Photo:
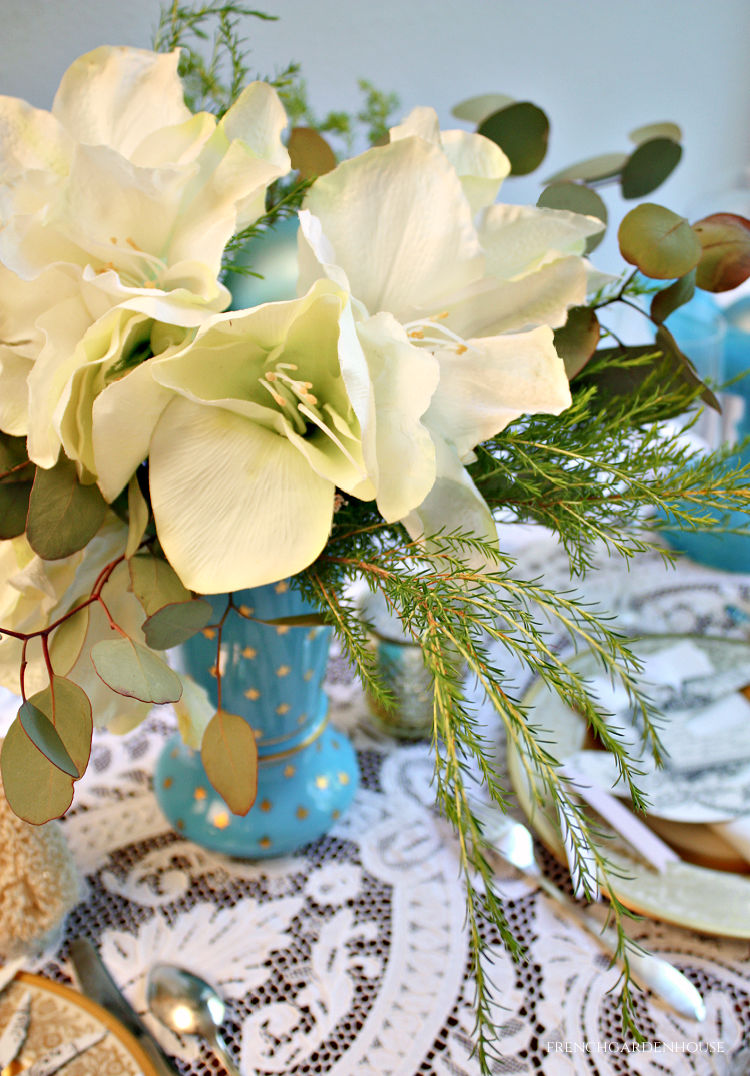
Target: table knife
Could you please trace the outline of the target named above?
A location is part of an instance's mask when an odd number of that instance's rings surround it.
[[[136,1040],[159,1076],[180,1076],[179,1071],[142,1021],[139,1016],[122,994],[103,963],[97,949],[87,938],[77,938],[70,944],[69,955],[82,991],[88,997],[106,1010],[119,1021]]]

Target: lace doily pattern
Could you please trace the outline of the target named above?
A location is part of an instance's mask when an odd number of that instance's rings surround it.
[[[476,1076],[480,1067],[472,1055],[474,1014],[463,892],[453,834],[435,812],[429,744],[395,744],[373,729],[359,690],[341,660],[333,659],[328,677],[333,720],[347,730],[357,745],[363,778],[356,802],[329,835],[290,858],[253,864],[202,850],[172,832],[159,813],[149,783],[155,759],[173,722],[163,710],[126,738],[97,735],[92,763],[63,826],[75,858],[87,879],[87,895],[70,916],[60,948],[43,956],[34,969],[64,982],[73,978],[66,957],[68,939],[81,934],[94,939],[117,982],[187,1076],[219,1076],[222,1067],[201,1044],[169,1035],[145,1013],[145,976],[154,960],[175,961],[214,981],[230,1003],[225,1035],[244,1072],[293,1076]],[[750,1035],[750,952],[746,943],[707,937],[652,921],[635,921],[630,928],[635,940],[678,965],[703,993],[708,1009],[707,1021],[697,1027],[643,994],[636,1000],[645,1044],[622,1039],[615,986],[618,974],[595,942],[529,883],[508,870],[499,877],[508,919],[527,957],[515,965],[490,932],[500,1061],[496,1073],[621,1076],[626,1073],[733,1076],[729,1061]],[[614,608],[624,628],[722,634],[748,638],[750,626],[750,580],[688,566],[666,571],[658,558],[645,557],[631,572],[612,561],[586,583],[585,596]],[[566,559],[548,542],[524,550],[517,573],[527,579],[544,573],[547,586],[571,588]],[[496,717],[485,704],[480,711],[503,759]],[[564,887],[565,871],[539,848],[544,869]],[[526,679],[521,669],[508,671],[522,688]]]

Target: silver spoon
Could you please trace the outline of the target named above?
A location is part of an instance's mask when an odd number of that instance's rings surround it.
[[[532,834],[525,825],[504,815],[499,808],[472,802],[472,810],[482,825],[484,835],[489,845],[501,858],[537,883],[547,895],[563,906],[571,917],[581,926],[596,937],[603,949],[611,956],[615,955],[619,941],[614,930],[603,927],[597,919],[583,911],[561,890],[544,875],[535,857]],[[640,986],[648,988],[680,1014],[700,1022],[706,1018],[706,1007],[701,995],[689,980],[670,963],[649,953],[630,949],[628,959],[633,978]]]
[[[232,1059],[227,1046],[219,1030],[226,1014],[226,1005],[217,992],[205,981],[188,971],[174,965],[161,963],[152,967],[148,975],[146,996],[149,1009],[167,1028],[181,1035],[196,1035],[206,1039],[223,1063],[229,1076],[243,1076]]]

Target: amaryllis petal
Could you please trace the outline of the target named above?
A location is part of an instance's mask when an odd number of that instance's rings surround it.
[[[14,177],[38,170],[61,175],[67,171],[68,163],[73,146],[73,141],[58,120],[48,112],[34,108],[24,101],[6,96],[0,96],[0,182],[7,182]]]
[[[369,151],[341,165],[315,182],[304,206],[321,219],[323,232],[339,267],[343,268],[354,296],[373,314],[387,310],[403,321],[441,307],[449,296],[471,284],[481,272],[483,259],[472,223],[472,214],[455,171],[439,148],[419,138],[409,138]]]
[[[132,48],[102,46],[78,58],[64,74],[54,100],[52,113],[77,142],[90,145],[108,145],[127,157],[150,132],[181,123],[192,116],[184,101],[184,92],[178,73],[179,49],[167,54]]]
[[[566,211],[538,207],[511,205],[495,205],[487,209],[480,222],[479,237],[486,256],[486,268],[489,276],[510,281],[537,270],[543,266],[567,255],[582,255],[585,249],[586,239],[600,232],[605,225],[595,218]]]
[[[464,458],[476,444],[496,435],[521,414],[549,413],[558,414],[571,405],[571,397],[564,365],[554,348],[552,331],[544,326],[528,332],[467,341],[467,350],[462,353],[446,350],[437,354],[440,367],[440,380],[424,422],[455,446],[459,459]]]
[[[463,190],[474,212],[492,203],[496,197],[502,182],[510,172],[510,162],[498,145],[483,136],[461,130],[441,131],[436,111],[430,108],[416,107],[402,123],[390,129],[390,140],[394,142],[409,137],[420,137],[442,148],[447,158],[453,166],[462,183]]]
[[[371,469],[377,477],[377,503],[382,516],[390,522],[400,519],[425,498],[435,480],[435,453],[429,430],[422,420],[439,381],[439,367],[433,355],[412,345],[403,329],[390,314],[380,314],[357,325],[357,334],[366,360],[373,393],[373,421],[362,423],[365,458],[376,463]]]
[[[441,534],[458,534],[475,537],[493,544],[497,543],[497,528],[489,508],[459,459],[453,447],[440,440],[436,442],[437,467],[438,475],[430,492],[423,502],[402,520],[412,539],[425,541]],[[467,554],[467,563],[483,565],[487,562],[483,556],[474,556]]]
[[[166,409],[154,432],[150,456],[151,497],[159,538],[168,559],[186,586],[200,593],[213,593],[261,585],[296,573],[311,563],[325,546],[332,522],[334,484],[316,475],[300,452],[286,439],[228,411],[177,397]]]
[[[587,288],[587,276],[583,259],[572,256],[560,259],[534,272],[509,282],[487,277],[455,298],[449,308],[445,324],[461,337],[486,336],[523,331],[543,324],[556,328],[565,323],[568,309],[585,301]]]

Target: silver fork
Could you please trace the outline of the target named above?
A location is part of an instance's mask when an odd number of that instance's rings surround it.
[[[482,825],[485,838],[492,849],[506,862],[528,877],[533,879],[544,892],[564,908],[569,916],[596,938],[603,949],[613,958],[616,954],[619,940],[615,931],[602,925],[597,919],[579,908],[568,896],[544,875],[534,853],[533,836],[527,827],[504,814],[498,807],[481,804],[472,804],[472,810]],[[629,949],[628,959],[632,977],[639,986],[646,988],[666,1002],[679,1014],[700,1022],[706,1018],[706,1007],[700,993],[680,971],[668,962],[647,952]]]

